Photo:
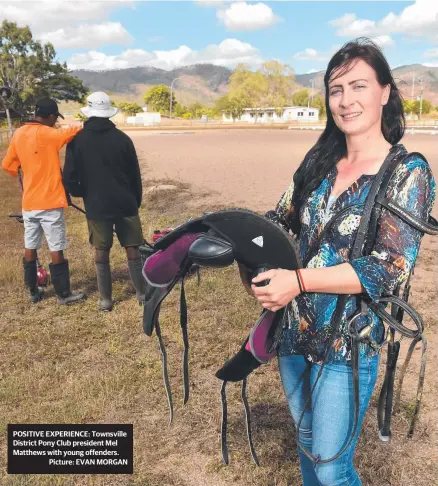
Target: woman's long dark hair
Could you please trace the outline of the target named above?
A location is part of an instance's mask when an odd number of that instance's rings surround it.
[[[382,132],[386,140],[392,145],[397,144],[404,135],[405,121],[401,95],[396,85],[390,68],[380,48],[368,38],[359,38],[344,45],[332,58],[329,63],[324,77],[326,110],[327,114],[327,123],[325,129],[315,145],[306,155],[294,176],[295,189],[293,199],[294,212],[289,223],[294,233],[298,234],[300,229],[299,212],[303,203],[320,184],[330,171],[346,153],[346,144],[345,135],[336,125],[329,107],[329,89],[328,84],[334,71],[339,70],[336,78],[346,73],[353,67],[354,61],[361,59],[375,70],[378,82],[383,86],[390,85],[390,94],[388,102],[383,108],[382,123]]]

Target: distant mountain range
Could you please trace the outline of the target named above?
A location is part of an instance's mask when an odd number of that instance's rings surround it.
[[[127,100],[135,101],[142,103],[144,94],[152,85],[164,84],[169,86],[174,79],[180,77],[173,86],[177,99],[184,104],[188,104],[198,101],[204,104],[211,105],[221,96],[227,93],[229,79],[232,71],[225,67],[208,64],[198,64],[168,71],[151,67],[138,67],[125,69],[104,71],[96,71],[82,70],[72,71],[72,74],[80,78],[91,91],[101,90],[111,93],[116,101]],[[419,95],[421,85],[423,89],[423,98],[429,100],[434,106],[438,106],[438,67],[428,67],[418,64],[396,67],[393,71],[395,79],[405,98],[411,98],[413,81],[414,78],[414,99]],[[298,89],[304,87],[309,88],[313,87],[316,92],[323,92],[324,88],[323,82],[324,70],[315,73],[305,74],[296,74],[295,79]],[[419,80],[423,81],[422,86]]]
[[[122,99],[135,101],[142,103],[145,92],[154,85],[163,84],[169,86],[175,78],[181,78],[173,83],[173,88],[178,101],[184,104],[188,104],[198,101],[204,104],[214,104],[215,100],[228,92],[228,82],[232,71],[225,67],[208,64],[198,64],[168,71],[151,67],[138,67],[125,69],[105,71],[90,71],[84,70],[72,71],[72,74],[80,78],[91,91],[101,90],[113,94],[115,99]]]

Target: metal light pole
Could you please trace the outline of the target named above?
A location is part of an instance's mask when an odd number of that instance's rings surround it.
[[[419,112],[419,120],[421,120],[422,114],[423,96],[423,79],[421,78],[419,79],[420,87],[420,94],[419,99],[420,103]]]
[[[172,95],[173,85],[177,80],[182,78],[182,76],[176,78],[171,82],[170,89],[170,93],[169,110],[169,119],[171,119],[172,115]]]
[[[314,89],[314,84],[315,80],[313,78],[311,81],[312,88],[311,91],[310,103],[311,105],[313,101]]]
[[[412,89],[411,98],[413,102],[414,100],[414,95],[415,79],[415,71],[413,71],[412,74]]]
[[[308,96],[308,109],[310,108],[311,104],[313,101],[313,97],[314,83],[314,79],[312,79],[311,82],[311,90]]]

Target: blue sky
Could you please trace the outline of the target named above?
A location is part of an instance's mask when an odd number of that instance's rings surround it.
[[[0,0],[0,21],[6,18],[21,25],[29,25],[37,38],[52,41],[61,60],[66,61],[71,68],[90,69],[108,69],[147,65],[168,69],[201,62],[209,62],[233,67],[240,61],[255,69],[266,59],[277,59],[292,66],[296,73],[304,73],[324,69],[331,54],[349,39],[364,35],[371,37],[381,44],[392,67],[416,63],[438,66],[438,0],[394,1],[268,1],[260,2],[200,0],[196,1],[134,1],[126,0],[110,1],[58,0],[25,2],[12,0]]]

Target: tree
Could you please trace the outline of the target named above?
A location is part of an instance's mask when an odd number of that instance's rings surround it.
[[[294,93],[292,97],[292,102],[294,106],[307,106],[309,102],[309,94],[307,89],[303,89]]]
[[[177,102],[173,111],[175,117],[182,117],[187,114],[188,114],[188,109],[185,105],[178,103]]]
[[[414,101],[409,99],[406,99],[402,101],[402,103],[403,109],[405,114],[412,113],[414,112],[415,107],[415,103]]]
[[[170,88],[167,86],[162,84],[153,87],[145,94],[144,99],[146,104],[151,107],[156,111],[162,113],[169,113],[170,103]],[[174,94],[172,91],[172,111],[175,106],[177,102]]]
[[[73,117],[83,123],[87,121],[88,119],[88,117],[84,115],[80,112],[78,113]]]
[[[421,115],[429,114],[433,107],[432,103],[427,100],[423,99],[421,109],[422,107],[422,111]],[[420,101],[415,101],[414,103],[414,107],[413,111],[416,115],[420,115],[420,105]]]
[[[246,107],[275,107],[280,115],[283,111],[284,107],[289,103],[294,84],[294,77],[292,68],[277,61],[272,60],[264,63],[260,70],[254,72],[250,71],[242,64],[238,65],[230,77],[229,88],[229,100],[236,99],[235,104],[240,105],[244,102]]]
[[[229,86],[229,93],[230,99],[234,98],[246,101],[246,107],[256,107],[261,105],[263,99],[268,91],[268,87],[266,79],[260,71],[253,72],[246,69],[243,64],[239,64],[230,77]]]
[[[121,102],[116,105],[123,113],[124,113],[129,116],[134,116],[135,114],[143,112],[143,109],[138,103],[134,102]]]
[[[187,111],[189,113],[190,113],[192,118],[199,118],[202,116],[204,107],[203,106],[201,103],[197,102],[194,103],[188,106]]]
[[[224,113],[228,115],[229,101],[228,95],[224,95],[217,100],[214,107],[214,110],[217,114],[218,115],[222,116],[223,112]]]
[[[285,106],[289,103],[294,85],[294,74],[292,68],[275,60],[271,60],[265,62],[259,72],[265,79],[266,92],[264,93],[265,103],[264,101],[265,106],[275,107],[278,115],[281,115]]]
[[[2,99],[1,103],[4,109],[12,107],[23,114],[30,113],[37,99],[43,97],[50,97],[58,101],[62,100],[83,102],[87,90],[83,85],[81,80],[70,75],[66,63],[62,64],[56,61],[56,53],[51,43],[43,44],[33,39],[31,31],[28,27],[19,28],[15,23],[4,20],[0,27],[0,85],[8,87],[11,91],[11,95],[7,100]]]
[[[229,115],[233,118],[233,121],[241,117],[244,112],[244,108],[248,107],[247,101],[246,99],[242,97],[243,98],[233,97],[235,98],[230,98],[229,101],[227,111]]]
[[[326,109],[325,100],[322,95],[318,94],[319,95],[314,96],[310,105],[311,107],[320,109],[319,110],[319,117],[321,118],[325,118],[326,116]],[[300,106],[302,105],[297,105]]]
[[[244,112],[244,108],[248,108],[247,100],[242,97],[240,98],[236,96],[232,97],[230,95],[226,95],[217,100],[215,107],[216,112],[220,113],[224,113],[228,116],[231,116],[234,121],[239,118]]]

